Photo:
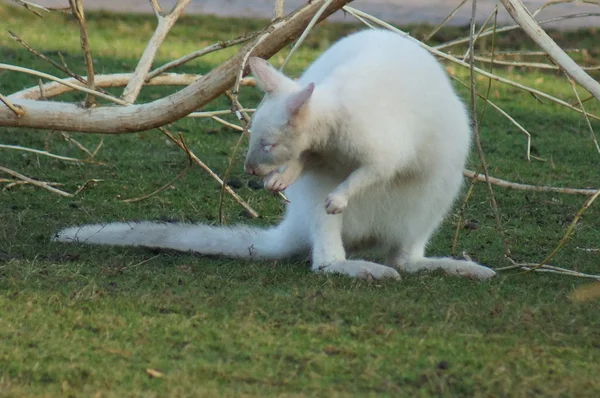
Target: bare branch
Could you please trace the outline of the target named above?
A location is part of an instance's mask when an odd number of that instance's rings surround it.
[[[147,74],[151,67],[158,50],[170,30],[182,13],[185,7],[191,0],[178,0],[172,11],[167,16],[158,15],[158,25],[147,45],[140,59],[133,76],[123,92],[122,98],[128,103],[134,103],[142,87]]]
[[[72,12],[78,22],[80,29],[80,43],[83,53],[86,67],[88,88],[94,91],[94,72],[92,56],[87,36],[84,11],[82,3],[82,0],[69,0]],[[88,93],[86,97],[85,104],[87,108],[91,107],[95,105],[95,99],[92,94]]]

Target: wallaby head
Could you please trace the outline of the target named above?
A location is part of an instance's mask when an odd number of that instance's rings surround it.
[[[306,143],[306,128],[310,110],[310,101],[315,87],[313,83],[303,87],[274,68],[265,60],[252,56],[249,60],[249,65],[259,87],[265,92],[265,96],[255,113],[252,119],[251,133],[248,152],[246,157],[245,168],[248,173],[263,176],[287,164],[290,160],[298,158]]]

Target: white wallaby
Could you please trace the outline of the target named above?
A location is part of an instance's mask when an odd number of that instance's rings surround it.
[[[410,272],[441,269],[448,273],[484,279],[494,276],[496,272],[475,262],[445,258],[428,258],[424,256],[426,244],[451,207],[460,190],[463,181],[462,172],[470,147],[471,132],[468,114],[441,66],[432,55],[408,39],[390,31],[368,30],[347,36],[329,48],[295,82],[273,68],[264,60],[251,57],[249,64],[259,86],[266,94],[252,120],[251,135],[245,167],[247,172],[265,177],[265,187],[272,192],[283,191],[289,199],[284,218],[279,225],[267,229],[145,222],[135,223],[111,223],[67,228],[56,235],[56,240],[113,245],[143,246],[253,259],[285,259],[297,255],[311,254],[313,271],[342,273],[354,277],[399,278],[398,269]],[[360,260],[347,260],[346,250],[375,246],[385,249],[388,266]]]

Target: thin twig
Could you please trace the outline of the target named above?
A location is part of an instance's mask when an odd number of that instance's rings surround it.
[[[162,74],[143,84],[146,86],[187,86],[203,76],[198,74],[175,74],[169,73],[167,74]],[[125,87],[130,80],[133,74],[131,73],[115,73],[117,74],[95,75],[95,84],[98,91],[105,92],[98,87]],[[43,85],[44,97],[49,98],[57,96],[73,90],[71,87],[55,82],[50,82]],[[34,86],[9,95],[9,98],[40,99],[40,90],[39,86]],[[255,79],[251,78],[244,78],[240,85],[249,86],[255,86]],[[80,86],[85,84],[80,82],[73,78],[67,78],[62,80]]]
[[[498,6],[495,7],[493,27],[494,33],[492,36],[492,41],[491,60],[494,61],[495,56],[496,44],[496,34],[498,11]],[[481,122],[482,123],[489,100],[489,96],[491,92],[492,83],[493,81],[492,79],[488,79],[488,84],[483,106],[479,118],[479,122],[481,126]],[[490,65],[489,72],[493,74],[493,69],[494,65],[493,62]],[[530,158],[530,145],[528,145],[528,152],[527,150],[528,161]],[[529,143],[531,135],[527,133],[529,138],[528,141]]]
[[[426,49],[435,55],[441,57],[466,68],[470,68],[469,64],[455,57],[441,51],[436,48],[427,45],[419,41],[412,37],[407,33],[371,15],[347,6],[349,8],[359,15],[387,29],[391,30],[400,34]],[[516,87],[539,97],[544,98],[573,110],[579,113],[583,113],[582,110],[571,105],[567,102],[546,93],[502,77],[497,75],[492,74],[480,68],[474,67],[474,71],[482,75],[508,85]],[[588,117],[598,120],[600,120],[600,116],[587,113]]]
[[[497,15],[498,9],[498,5],[496,5],[491,13],[484,22],[479,30],[475,36],[473,40],[473,47],[475,42],[479,39],[484,28],[494,15]],[[463,57],[463,61],[470,57],[470,52],[471,48],[470,44]]]
[[[489,172],[480,140],[479,125],[477,117],[476,106],[475,74],[474,65],[474,48],[475,34],[476,0],[472,0],[471,29],[471,40],[469,44],[470,54],[469,60],[470,74],[470,91],[471,117],[476,147],[481,166],[485,176],[489,194],[490,203],[494,213],[497,228],[502,240],[504,252],[506,258],[512,258],[504,232],[500,216],[500,212],[496,201],[494,191],[492,185],[489,180]]]
[[[104,163],[83,159],[72,158],[54,154],[47,151],[39,150],[31,148],[19,146],[11,145],[0,144],[0,149],[8,149],[29,152],[53,158],[60,160],[81,163],[89,163],[101,165],[105,165]]]
[[[199,118],[211,118],[215,116],[231,114],[234,113],[231,109],[228,109],[224,110],[209,111],[199,112],[195,112],[191,113],[186,117]],[[245,109],[240,109],[240,112],[244,112],[248,113],[255,112],[255,109],[251,108],[243,108]]]
[[[253,33],[245,34],[232,40],[224,41],[220,41],[212,45],[179,58],[161,66],[148,73],[145,80],[147,82],[151,79],[171,69],[184,64],[192,60],[210,53],[236,45],[247,41],[257,36],[258,32],[251,32]]]
[[[480,62],[491,63],[499,65],[508,66],[543,69],[552,70],[558,70],[562,69],[559,66],[551,64],[538,62],[529,62],[513,61],[493,60],[489,58],[480,56],[476,56],[475,60]],[[593,71],[600,70],[600,66],[582,66],[582,69],[589,71]]]
[[[17,179],[25,181],[32,185],[42,188],[54,193],[67,197],[72,197],[73,194],[68,193],[53,187],[46,182],[35,180],[28,177],[13,170],[0,166],[0,171],[10,175]]]
[[[505,111],[493,102],[488,98],[477,92],[478,97],[484,100],[484,105],[488,104],[498,111],[501,115],[505,117],[521,131],[526,135],[527,139],[526,156],[529,162],[531,158],[531,134],[519,123],[511,116]],[[453,74],[449,74],[451,78],[452,78],[467,88],[469,88],[469,85],[461,80]],[[481,117],[483,117],[484,108],[482,111]],[[489,96],[489,90],[488,93]]]
[[[95,90],[94,72],[92,56],[87,36],[86,28],[85,15],[82,0],[69,0],[72,12],[78,22],[80,29],[80,43],[84,57],[87,74],[87,85],[90,90]],[[95,106],[95,99],[92,94],[88,93],[85,100],[85,105],[87,108]]]
[[[31,184],[27,181],[15,180],[4,179],[0,179],[0,183],[4,183],[9,182],[8,184],[3,187],[2,191],[7,191],[11,189],[16,186]],[[64,184],[55,182],[43,182],[51,186],[64,186]]]
[[[23,46],[25,49],[34,55],[44,60],[63,72],[84,84],[87,85],[87,81],[80,76],[74,73],[69,69],[66,66],[62,65],[46,56],[33,48],[21,38],[13,32],[9,30],[8,32],[12,39],[13,39]]]
[[[77,189],[73,195],[75,196],[79,194],[83,191],[90,187],[95,185],[96,183],[104,181],[105,180],[99,179],[90,179],[92,180],[87,180],[84,184]]]
[[[58,78],[58,77],[34,70],[27,68],[6,64],[0,63],[0,70],[9,70],[19,72],[36,76],[48,79],[69,87],[76,91],[80,91],[100,97],[121,105],[128,105],[128,103],[119,99],[102,93],[98,91],[87,88],[73,83],[67,80]]]
[[[100,149],[103,145],[104,140],[104,136],[102,136],[100,141],[96,147],[91,154],[91,158],[94,158],[97,154]]]
[[[571,14],[538,21],[538,25],[542,25],[565,20],[589,17],[596,17],[600,16],[600,13],[580,13],[576,14]],[[432,47],[438,50],[444,49],[461,44],[469,43],[469,37],[467,36],[463,37]],[[502,33],[518,29],[520,29],[520,25],[516,24],[502,27],[497,29],[497,33]],[[492,34],[492,29],[489,29],[481,33],[480,37],[484,37]]]
[[[567,78],[571,85],[572,89],[574,93],[585,118],[592,139],[599,154],[600,152],[600,148],[593,128],[585,110],[583,103],[577,91],[577,88],[572,78],[565,72]]]
[[[16,106],[8,99],[1,94],[0,95],[0,101],[6,105],[17,117],[19,117],[24,114],[24,110],[17,106]]]
[[[41,18],[43,18],[42,14],[35,10],[35,8],[40,9],[46,12],[50,12],[50,10],[42,6],[28,1],[22,0],[11,0],[14,2],[22,6],[28,10],[29,11]]]
[[[567,188],[547,186],[541,186],[517,183],[504,180],[489,176],[488,180],[491,184],[505,188],[525,191],[544,192],[549,192],[567,194],[572,194],[589,196],[594,195],[597,191],[597,189],[587,189]],[[470,170],[463,170],[463,175],[468,178],[474,178],[480,182],[486,182],[485,176]]]
[[[223,181],[227,181],[229,177],[234,161],[235,157],[243,139],[245,136],[245,134],[240,134],[232,151],[230,157],[226,171],[223,177]],[[223,205],[224,189],[226,185],[225,183],[221,188],[221,192],[219,200],[218,215],[220,224],[223,224]],[[241,131],[247,130],[247,124],[245,124]]]
[[[231,195],[239,204],[247,210],[252,217],[258,217],[258,213],[248,204],[241,198],[226,184],[224,184],[223,180],[216,174],[192,152],[187,148],[186,144],[182,142],[173,136],[168,130],[163,127],[156,128],[165,135],[174,143],[184,151],[189,151],[189,155],[193,160],[197,164],[222,186],[225,185],[225,191]]]
[[[193,159],[189,150],[185,144],[183,137],[180,132],[179,137],[180,141],[184,144],[186,154],[188,158],[188,163],[184,169],[174,178],[164,185],[156,190],[148,194],[143,195],[139,197],[121,200],[126,203],[131,203],[141,201],[149,198],[156,195],[170,187],[174,183],[185,175],[193,165]]]
[[[458,244],[459,232],[463,225],[464,219],[464,215],[467,203],[472,194],[476,179],[472,179],[468,190],[462,202],[459,214],[459,218],[457,222],[454,236],[452,242],[451,255],[454,256],[456,252],[456,248]]]
[[[547,56],[547,53],[544,51],[520,50],[504,50],[495,52],[496,56],[514,56],[519,57],[524,56],[522,57],[529,56]],[[571,52],[579,53],[584,50],[580,48],[573,48],[571,49],[564,49],[564,51],[568,53]],[[489,52],[481,52],[479,56],[489,56],[492,54]]]
[[[287,56],[281,66],[279,70],[282,71],[285,67],[295,52],[298,47],[303,43],[306,37],[318,21],[320,17],[330,4],[334,0],[326,0],[321,7],[315,14],[303,32],[299,39],[295,42]]]
[[[448,21],[454,17],[454,16],[459,10],[467,1],[468,0],[462,0],[441,23],[436,26],[431,32],[424,37],[422,41],[426,42],[430,40]]]
[[[226,121],[216,116],[211,116],[211,119],[223,125],[231,128],[235,130],[243,132],[245,131],[243,127],[234,124]]]
[[[505,271],[513,269],[520,269],[529,272],[533,271],[540,272],[546,272],[559,274],[567,276],[579,277],[600,280],[600,275],[587,274],[563,268],[559,267],[545,265],[540,268],[534,268],[538,264],[530,263],[525,263],[521,264],[515,264],[510,266],[499,268],[495,268],[495,271]]]
[[[93,156],[91,152],[83,145],[73,138],[68,135],[68,134],[63,132],[61,135],[65,140],[66,141],[72,143],[78,148],[87,154],[92,158]]]
[[[575,227],[577,223],[585,211],[587,210],[600,194],[600,188],[592,196],[587,199],[583,205],[575,215],[566,232],[555,248],[547,257],[534,267],[531,269],[534,270],[539,269],[549,262],[560,250],[567,242]]]

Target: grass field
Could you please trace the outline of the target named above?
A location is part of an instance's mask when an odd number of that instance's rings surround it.
[[[590,281],[551,274],[506,272],[485,283],[433,274],[404,275],[401,282],[371,282],[312,274],[304,263],[251,263],[145,250],[71,245],[50,242],[51,235],[64,226],[93,222],[142,219],[182,220],[217,224],[220,187],[199,168],[193,168],[169,189],[144,201],[126,204],[120,200],[148,193],[169,181],[186,166],[186,156],[156,131],[106,137],[96,158],[107,166],[68,163],[34,154],[0,149],[0,164],[41,180],[62,182],[70,193],[91,178],[104,180],[71,199],[24,185],[0,192],[0,396],[85,396],[108,397],[139,396],[264,396],[525,397],[597,397],[600,393],[600,314],[598,301],[574,303],[566,298],[573,289]],[[514,126],[489,107],[480,123],[482,140],[492,175],[517,182],[595,188],[600,180],[599,155],[595,150],[583,117],[515,89],[494,82],[490,97],[533,133],[533,154],[545,161],[525,159],[526,139]],[[515,259],[524,262],[539,261],[556,246],[585,197],[495,189],[508,242]],[[61,13],[41,19],[21,10],[0,6],[0,61],[61,74],[26,51],[8,36],[8,29],[58,61],[59,50],[71,69],[84,74],[77,24]],[[152,16],[89,13],[88,26],[97,73],[132,72],[155,23]],[[200,16],[182,18],[159,51],[156,66],[221,39],[226,39],[264,26],[264,21],[223,20]],[[477,228],[461,229],[458,251],[494,268],[507,265],[484,184],[477,184],[464,215]],[[168,128],[184,134],[192,151],[222,176],[239,133],[211,121],[185,118]],[[552,260],[553,264],[598,274],[600,253],[576,248],[600,248],[600,212],[595,204],[583,216],[567,246]],[[236,191],[263,216],[250,220],[228,195],[223,203],[227,223],[271,224],[277,221],[283,207],[277,198],[247,186],[254,179],[242,173],[243,150],[237,154],[231,178]],[[67,156],[82,157],[86,154],[56,132],[2,128],[0,143],[28,146]],[[295,76],[338,36],[358,28],[354,25],[324,25],[311,35],[288,69]],[[561,73],[503,69],[499,73],[571,101],[576,99]],[[577,59],[598,64],[600,56],[592,46],[600,40],[600,31],[587,30],[572,34],[553,34],[562,46],[593,48]],[[459,203],[427,249],[430,255],[449,255],[459,211]],[[0,72],[0,93],[6,94],[38,84],[33,77]],[[202,74],[234,53],[232,48],[197,60],[177,70]],[[503,49],[520,49],[531,45],[516,31],[498,38]],[[173,87],[143,89],[141,101],[150,101],[174,91]],[[92,149],[100,142],[101,136],[74,133],[70,136]],[[255,107],[261,96],[256,89],[244,88],[242,104]],[[466,33],[465,28],[443,30],[434,40],[448,39]],[[227,109],[227,101],[219,98],[206,109]],[[417,38],[428,30],[424,27],[407,27]],[[600,103],[589,100],[586,108],[600,114]],[[477,80],[479,91],[486,92],[487,79]],[[363,257],[380,262],[380,257],[368,252]],[[81,95],[65,95],[63,99],[82,99]],[[474,152],[469,167],[478,165]],[[466,100],[469,93],[457,86]]]

